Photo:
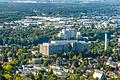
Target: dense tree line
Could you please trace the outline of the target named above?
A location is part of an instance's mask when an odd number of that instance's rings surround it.
[[[48,42],[52,39],[53,35],[54,37],[56,33],[57,34],[59,30],[57,29],[52,30],[48,29],[44,30],[36,29],[37,30],[31,29],[1,29],[0,32],[0,45],[3,45],[8,44],[8,45],[12,44],[23,45],[23,46],[30,45],[34,44],[32,45],[37,45],[44,42]]]

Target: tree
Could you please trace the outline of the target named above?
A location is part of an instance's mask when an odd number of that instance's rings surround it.
[[[77,56],[75,54],[72,59],[75,60],[77,59]]]
[[[12,57],[12,53],[13,54],[10,50],[7,54],[8,56]]]
[[[77,67],[76,70],[77,73],[80,74],[81,74],[82,67],[81,69],[81,67]]]
[[[43,65],[44,66],[48,66],[49,62],[48,58],[47,60],[44,60]]]
[[[23,54],[23,50],[22,49],[18,49],[17,55],[18,53],[18,55],[22,55]]]
[[[87,80],[97,80],[95,78],[91,77]]]
[[[66,80],[66,78],[59,78],[56,80]]]
[[[93,76],[94,72],[95,71],[91,71],[89,74],[89,76]]]
[[[57,64],[60,65],[62,64],[62,60],[61,57],[58,57],[56,61]]]
[[[85,80],[85,77],[84,76],[80,76],[80,80]]]
[[[48,80],[57,80],[57,76],[53,74],[52,74],[48,76]]]
[[[32,79],[36,78],[35,77],[32,73],[28,74],[26,76]]]
[[[35,79],[40,80],[42,80],[42,74],[40,73],[36,75],[35,74]]]
[[[5,74],[3,75],[7,80],[11,80],[12,78],[13,77],[9,74]]]
[[[80,80],[80,75],[78,74],[74,74],[72,75],[68,78],[66,79],[69,80]]]
[[[73,52],[69,52],[65,55],[67,55],[67,57],[69,57],[70,60],[74,55],[74,53]]]
[[[6,80],[6,78],[2,75],[0,75],[0,80]]]
[[[18,80],[25,80],[18,74],[14,74],[14,75],[13,79]]]
[[[14,67],[9,64],[5,64],[7,65],[3,65],[3,67],[6,71],[11,72],[12,72],[13,68]]]
[[[0,63],[0,74],[3,74],[4,72],[4,70],[2,66],[2,63]]]

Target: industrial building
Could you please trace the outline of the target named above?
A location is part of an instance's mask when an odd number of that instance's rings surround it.
[[[51,43],[44,43],[40,45],[40,52],[41,54],[49,56],[50,55],[60,53],[60,54],[67,53],[71,51],[73,51],[77,53],[79,53],[81,51],[87,51],[88,49],[87,43],[83,42],[80,42],[76,40],[68,40],[70,41],[66,40],[61,40],[63,41],[51,41]]]

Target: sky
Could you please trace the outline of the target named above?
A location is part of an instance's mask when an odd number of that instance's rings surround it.
[[[120,0],[0,0],[1,1],[8,1],[6,2],[11,1],[33,1],[46,2],[53,2],[51,1],[56,2],[81,2],[79,1],[86,2],[96,2],[94,1],[99,2],[116,2],[120,1]]]

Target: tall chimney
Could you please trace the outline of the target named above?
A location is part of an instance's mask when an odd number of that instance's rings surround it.
[[[105,50],[107,50],[107,34],[105,34]]]

